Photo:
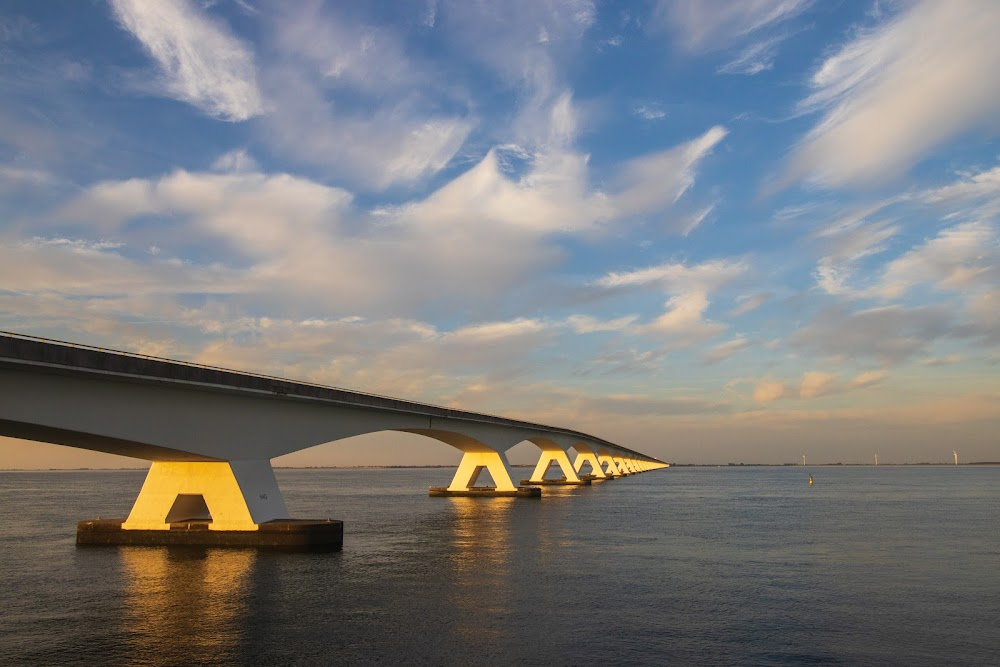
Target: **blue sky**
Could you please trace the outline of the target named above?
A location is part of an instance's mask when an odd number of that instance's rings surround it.
[[[186,359],[575,427],[674,462],[795,461],[805,449],[816,462],[831,461],[944,461],[957,446],[966,460],[1000,459],[1000,78],[1000,5],[995,2],[812,2],[805,0],[597,2],[150,2],[116,0],[109,2],[6,2],[0,10],[0,320],[2,329]],[[454,458],[448,451],[395,438],[311,449],[290,463],[413,463]],[[6,441],[0,467],[99,460],[93,455]]]

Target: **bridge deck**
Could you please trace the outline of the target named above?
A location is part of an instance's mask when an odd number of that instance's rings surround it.
[[[138,380],[165,380],[307,398],[350,406],[409,413],[435,418],[443,418],[543,430],[604,444],[614,449],[649,458],[622,446],[582,432],[483,413],[461,410],[283,378],[125,352],[27,336],[0,330],[0,365],[30,365],[56,372],[112,374]]]

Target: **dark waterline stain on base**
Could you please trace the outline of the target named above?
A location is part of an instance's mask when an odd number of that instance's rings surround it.
[[[343,522],[335,520],[277,520],[260,524],[258,530],[250,531],[228,530],[211,530],[208,521],[189,521],[172,523],[169,530],[130,530],[122,528],[123,518],[82,521],[78,523],[76,542],[79,546],[127,545],[134,546],[171,546],[175,545],[225,547],[295,548],[311,550],[341,550],[343,543]]]

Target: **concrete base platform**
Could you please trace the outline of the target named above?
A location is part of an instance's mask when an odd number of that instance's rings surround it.
[[[539,481],[525,480],[521,480],[521,485],[548,486],[576,486],[591,485],[592,481],[591,479],[581,478],[580,481],[568,481],[564,478],[559,479],[544,479]]]
[[[492,487],[473,487],[467,490],[460,490],[456,491],[450,490],[446,487],[431,487],[428,494],[433,497],[444,497],[448,496],[459,497],[519,497],[523,498],[528,497],[532,498],[541,496],[541,488],[526,486],[522,486],[512,491],[499,491]]]
[[[343,544],[343,522],[338,520],[276,520],[260,524],[258,530],[246,531],[210,530],[208,521],[172,522],[170,530],[127,530],[122,528],[123,518],[82,521],[77,524],[77,546],[119,545],[158,546],[182,545],[222,547],[254,547],[308,550],[339,551]]]

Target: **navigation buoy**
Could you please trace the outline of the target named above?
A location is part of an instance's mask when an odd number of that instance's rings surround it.
[[[809,478],[809,485],[813,485],[814,483],[812,475],[810,473]]]

